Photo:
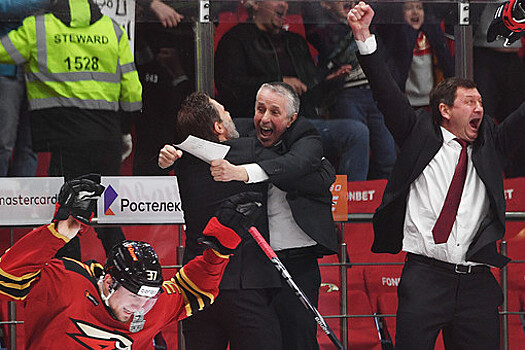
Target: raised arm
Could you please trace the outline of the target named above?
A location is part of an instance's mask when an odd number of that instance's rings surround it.
[[[52,260],[58,250],[78,234],[84,227],[90,223],[96,205],[96,201],[105,188],[95,181],[87,178],[70,180],[62,186],[58,198],[55,214],[51,224],[42,226],[30,232],[14,244],[0,259],[0,276],[4,282],[0,284],[0,295],[4,295],[11,299],[18,300],[25,300],[33,286],[39,280],[42,269]],[[97,181],[100,182],[100,176]]]
[[[224,201],[219,209],[209,221],[203,232],[203,236],[199,242],[208,247],[201,256],[196,257],[183,266],[173,279],[164,284],[164,289],[170,294],[177,292],[184,296],[184,306],[179,314],[179,319],[192,315],[213,303],[219,292],[219,285],[230,256],[242,240],[250,239],[248,229],[259,216],[263,214],[262,194],[253,192],[243,192],[228,198]]]
[[[169,144],[167,144],[159,151],[158,160],[158,164],[160,168],[165,169],[173,165],[177,159],[181,158],[183,154],[182,150],[178,150],[173,146]]]
[[[384,116],[385,122],[388,128],[398,145],[402,146],[404,141],[411,131],[416,121],[416,115],[409,102],[406,96],[399,88],[392,76],[383,59],[377,49],[377,43],[374,36],[370,31],[370,26],[374,16],[374,12],[371,6],[360,1],[349,13],[347,19],[354,33],[360,54],[358,56],[359,61],[369,81],[374,98],[378,102],[378,107]]]

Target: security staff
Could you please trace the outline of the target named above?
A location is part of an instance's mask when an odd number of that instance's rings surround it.
[[[142,90],[125,30],[108,17],[103,15],[93,0],[53,0],[51,13],[29,17],[24,20],[22,26],[0,39],[0,63],[24,64],[28,99],[32,122],[33,148],[41,152],[51,152],[49,176],[64,176],[66,180],[91,172],[107,175],[119,175],[122,147],[121,114],[139,111],[142,106],[141,96]],[[124,239],[121,229],[96,229],[107,253],[114,244]],[[78,242],[58,254],[80,259],[80,249]]]

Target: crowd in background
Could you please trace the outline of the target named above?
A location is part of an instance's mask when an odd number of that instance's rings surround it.
[[[215,100],[230,113],[241,135],[270,135],[277,131],[270,128],[255,130],[252,117],[258,113],[258,91],[263,83],[283,82],[289,85],[300,98],[299,118],[309,120],[319,133],[325,155],[334,165],[338,174],[347,175],[349,182],[389,178],[400,151],[385,124],[384,117],[376,103],[367,77],[358,60],[359,52],[354,35],[346,19],[354,1],[244,1],[213,3]],[[53,124],[45,108],[41,110],[28,103],[23,65],[0,64],[0,176],[64,176],[69,179],[86,172],[94,171],[107,175],[167,175],[173,170],[157,167],[157,157],[163,145],[181,141],[176,125],[177,115],[186,97],[195,91],[196,74],[194,21],[198,21],[198,8],[191,2],[137,0],[134,42],[134,63],[142,91],[138,98],[131,93],[122,110],[114,113],[96,111],[98,121],[78,129]],[[458,17],[456,4],[437,4],[418,1],[372,3],[376,14],[372,27],[381,54],[395,83],[406,96],[412,108],[430,111],[429,92],[443,80],[455,76],[455,50],[454,29]],[[520,41],[504,48],[501,41],[487,43],[486,33],[497,3],[477,3],[472,5],[471,18],[473,29],[473,73],[487,114],[499,124],[525,100],[525,73]],[[0,36],[18,28],[26,16],[51,11],[64,22],[54,0],[14,1],[0,3]],[[517,152],[505,164],[505,177],[525,176],[525,149]],[[106,250],[125,237],[119,228],[98,228],[97,232]],[[93,119],[92,109],[73,105],[79,118]],[[72,110],[57,108],[53,114],[70,123]],[[49,168],[37,171],[38,151],[42,162],[51,153]],[[59,254],[80,259],[79,246]],[[131,61],[124,74],[134,71]],[[66,136],[76,142],[65,142]],[[33,78],[26,73],[26,82]],[[92,16],[101,15],[92,10]]]
[[[392,169],[398,150],[373,99],[367,80],[356,59],[357,47],[345,17],[353,3],[349,1],[286,2],[282,1],[243,1],[213,4],[212,18],[215,22],[215,81],[217,100],[229,110],[242,134],[252,132],[252,116],[256,89],[264,82],[283,81],[290,84],[301,97],[301,115],[308,117],[321,134],[326,155],[334,164],[339,174],[347,175],[350,181],[387,178]],[[125,163],[122,173],[140,175],[161,175],[167,173],[155,166],[157,152],[162,145],[174,139],[176,114],[183,99],[195,89],[194,34],[191,26],[199,10],[189,2],[178,4],[156,0],[152,2],[137,1],[135,59],[143,89],[143,112],[134,118],[133,140],[123,141],[123,149],[129,153],[132,146],[134,156]],[[458,17],[455,5],[408,1],[388,3],[375,3],[374,30],[393,77],[408,97],[414,108],[428,108],[429,90],[443,79],[454,75],[454,26]],[[521,40],[504,49],[501,41],[487,43],[485,33],[497,4],[475,3],[472,8],[474,78],[483,96],[485,111],[499,123],[525,99],[525,73],[521,56]],[[12,65],[0,65],[1,132],[0,153],[0,176],[34,176],[37,171],[37,155],[31,147],[30,123],[23,86],[23,68]],[[16,1],[2,3],[3,22],[0,30],[3,35],[21,24],[21,19],[27,15],[45,11],[52,1],[35,0],[23,7]],[[525,172],[520,152],[508,162],[505,173],[507,177],[523,176]],[[40,175],[47,175],[44,168]]]

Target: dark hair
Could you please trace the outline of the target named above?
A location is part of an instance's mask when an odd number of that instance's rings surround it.
[[[220,141],[214,131],[214,124],[217,120],[219,122],[221,121],[219,113],[210,101],[210,97],[205,92],[194,92],[186,98],[182,104],[178,114],[176,126],[177,134],[177,141],[180,142],[184,141],[189,135],[192,135],[210,141]]]
[[[454,77],[448,78],[442,81],[436,86],[432,90],[430,93],[430,105],[434,122],[438,125],[441,125],[443,118],[440,112],[439,107],[440,104],[443,103],[448,106],[453,106],[457,93],[458,86],[459,87],[470,89],[478,88],[477,87],[476,83],[472,80]]]

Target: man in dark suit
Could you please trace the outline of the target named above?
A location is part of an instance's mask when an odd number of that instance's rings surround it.
[[[233,349],[281,349],[279,326],[274,311],[270,306],[274,289],[280,285],[276,272],[255,242],[251,240],[241,246],[234,254],[220,286],[221,292],[215,307],[182,324],[188,349],[225,349],[228,341]],[[284,171],[274,171],[274,181],[297,197],[305,190],[312,196],[329,195],[329,187],[334,179],[334,171],[325,161],[321,161],[322,150],[317,151],[315,145],[321,142],[318,134],[306,128],[297,130],[294,135],[297,139],[291,140],[289,152],[283,155],[263,147],[256,138],[235,138],[236,132],[228,112],[219,104],[202,93],[194,93],[184,104],[178,116],[177,129],[180,139],[185,138],[189,134],[212,141],[221,141],[231,146],[227,156],[228,161],[244,164],[256,161],[263,166]],[[248,185],[242,182],[214,182],[210,173],[209,165],[188,154],[181,158],[181,152],[167,145],[159,153],[159,165],[164,168],[177,159],[175,170],[178,179],[187,229],[185,260],[201,253],[202,249],[197,243],[205,224],[206,218],[211,216],[222,201],[233,194],[247,190],[260,191],[266,196],[267,184]],[[266,217],[256,225],[269,241]],[[335,249],[336,242],[334,233],[333,248],[330,240],[330,248]],[[284,161],[284,169],[274,163]],[[330,216],[330,198],[327,203]]]
[[[327,190],[291,175],[296,171],[294,163],[287,158],[297,158],[295,165],[308,163],[307,155],[322,153],[322,146],[319,138],[313,142],[304,139],[303,134],[317,135],[315,128],[303,118],[298,118],[299,98],[290,85],[281,82],[263,83],[256,95],[254,123],[258,139],[263,146],[284,156],[269,162],[261,162],[239,166],[235,166],[224,160],[211,161],[212,174],[217,181],[243,181],[252,183],[267,180],[271,182],[268,191],[268,215],[270,230],[270,244],[292,276],[294,280],[305,293],[313,305],[317,307],[320,283],[320,274],[317,258],[323,255],[335,253],[337,243],[331,211],[331,195]],[[292,350],[318,349],[315,322],[290,288],[284,287],[276,296],[274,306],[278,314],[283,337],[283,349]],[[293,190],[298,186],[302,186],[304,190]]]
[[[378,53],[375,38],[368,30],[375,11],[362,1],[349,12],[348,21],[356,37],[360,53],[359,59],[388,127],[401,150],[396,164],[387,184],[381,204],[376,211],[373,221],[375,238],[371,251],[397,253],[402,250],[408,253],[398,290],[396,349],[433,349],[438,333],[442,330],[446,349],[500,349],[498,307],[503,300],[502,291],[488,267],[502,267],[510,260],[497,252],[496,242],[504,237],[505,225],[505,201],[503,192],[502,161],[524,143],[522,135],[525,125],[525,104],[512,114],[502,123],[496,126],[490,117],[484,115],[481,97],[473,81],[451,77],[434,88],[430,96],[431,113],[424,110],[414,111],[395,83]],[[452,190],[463,176],[464,183]],[[451,203],[456,205],[453,211]]]

